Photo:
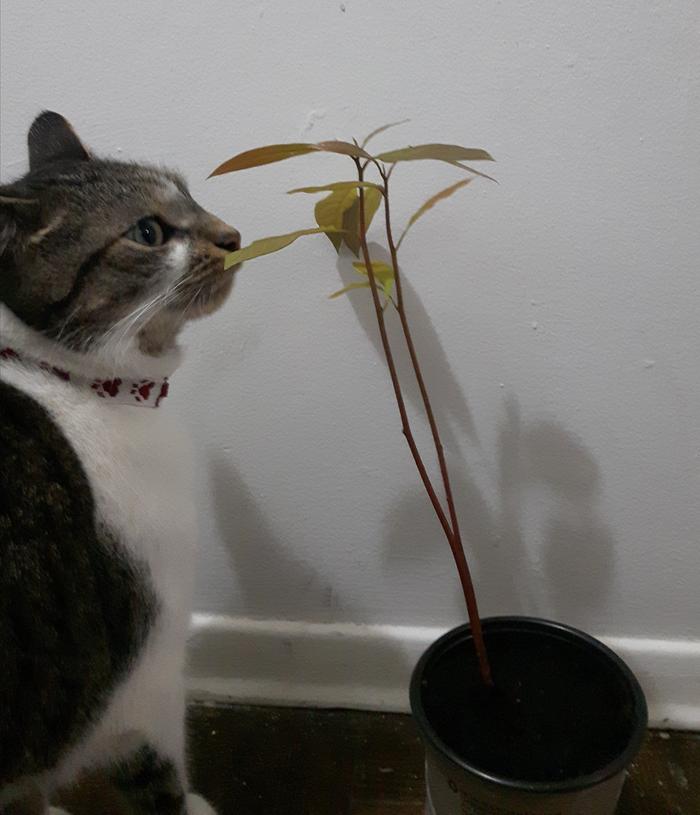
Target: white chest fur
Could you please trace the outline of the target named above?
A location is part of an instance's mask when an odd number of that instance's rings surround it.
[[[96,521],[104,524],[131,559],[145,565],[159,605],[156,621],[128,674],[114,692],[105,711],[82,742],[66,754],[47,782],[52,788],[69,782],[83,767],[110,760],[119,753],[127,753],[145,741],[166,756],[171,756],[184,776],[184,696],[182,679],[187,631],[190,619],[196,539],[196,524],[190,483],[191,457],[188,442],[166,410],[110,404],[39,369],[26,369],[13,362],[0,365],[0,378],[36,399],[48,412],[76,451],[88,478],[95,501]]]
[[[144,566],[157,601],[157,618],[134,662],[113,691],[105,709],[79,743],[66,754],[46,782],[47,788],[69,782],[81,768],[108,761],[146,742],[164,756],[170,756],[184,777],[184,693],[182,677],[187,632],[190,617],[197,536],[191,484],[191,454],[189,443],[169,413],[167,404],[157,409],[114,403],[99,398],[88,387],[65,381],[37,365],[26,366],[7,354],[0,358],[0,377],[42,404],[73,447],[86,473],[95,503],[96,522],[106,527],[128,558]],[[0,303],[0,348],[14,349],[25,359],[40,361],[80,376],[82,380],[115,376],[114,360],[95,354],[83,355],[61,347],[21,323],[7,308]],[[181,360],[178,349],[163,358],[147,357],[134,347],[119,360],[119,372],[125,379],[147,377],[157,380],[170,376]]]
[[[161,607],[171,615],[175,614],[186,627],[190,605],[196,528],[190,483],[191,457],[187,442],[167,410],[109,404],[40,370],[29,370],[11,363],[2,365],[2,378],[34,398],[45,407],[74,448],[89,479],[96,505],[97,520],[105,525],[123,548],[137,561],[147,565]]]

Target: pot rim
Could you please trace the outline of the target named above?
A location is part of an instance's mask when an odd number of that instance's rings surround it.
[[[545,635],[564,635],[565,639],[578,641],[606,658],[620,673],[628,686],[633,702],[635,722],[633,731],[625,749],[615,758],[599,770],[593,773],[562,781],[543,782],[508,778],[476,767],[462,758],[440,738],[427,717],[422,702],[422,679],[429,662],[449,645],[469,637],[471,629],[468,623],[452,629],[433,642],[420,658],[413,672],[410,685],[410,706],[423,738],[438,755],[445,756],[464,771],[485,781],[507,789],[537,793],[561,793],[578,791],[596,786],[619,774],[629,765],[639,750],[648,725],[648,712],[646,700],[641,686],[629,667],[615,652],[595,638],[573,627],[557,622],[536,617],[512,615],[485,618],[481,621],[486,633],[490,629],[506,629],[514,626],[516,630],[533,630]]]

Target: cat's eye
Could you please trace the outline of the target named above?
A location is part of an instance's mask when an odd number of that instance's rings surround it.
[[[124,234],[126,238],[136,243],[149,247],[157,247],[163,245],[166,241],[168,236],[163,226],[156,218],[150,217],[145,217],[141,219]]]

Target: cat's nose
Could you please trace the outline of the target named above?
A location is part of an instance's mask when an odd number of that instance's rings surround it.
[[[228,252],[236,251],[240,248],[241,242],[241,237],[239,231],[227,225],[223,224],[215,236],[213,241],[216,246]]]

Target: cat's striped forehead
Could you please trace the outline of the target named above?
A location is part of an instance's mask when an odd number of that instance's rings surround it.
[[[89,202],[91,206],[125,204],[131,201],[152,201],[164,206],[178,207],[183,211],[196,205],[191,196],[184,178],[172,170],[145,164],[108,160],[94,159],[88,162],[62,162],[28,173],[19,183],[30,197],[45,197],[47,205],[54,201],[57,205],[63,201],[78,205],[83,202]]]

